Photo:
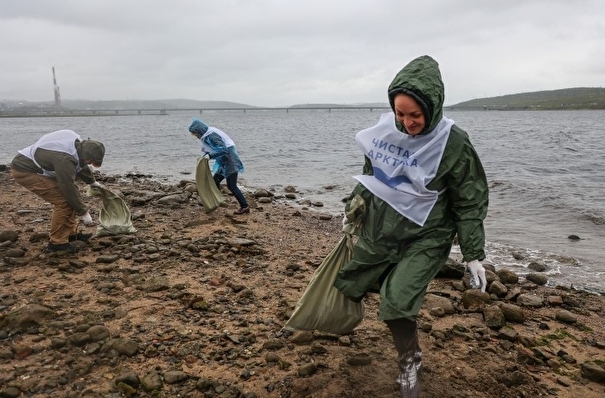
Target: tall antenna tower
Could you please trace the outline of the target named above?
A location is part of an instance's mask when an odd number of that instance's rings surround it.
[[[61,107],[61,99],[59,86],[57,84],[55,73],[55,69],[53,65],[52,69],[53,77],[54,92],[54,96],[55,106]]]

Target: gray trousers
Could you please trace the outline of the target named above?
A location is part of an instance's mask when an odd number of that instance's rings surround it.
[[[418,398],[420,393],[420,374],[422,357],[417,332],[417,322],[406,319],[397,319],[385,321],[391,332],[398,355],[397,361],[400,372],[400,374],[397,380],[400,386],[401,398]]]

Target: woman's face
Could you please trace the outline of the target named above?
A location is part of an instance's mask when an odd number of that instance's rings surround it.
[[[421,108],[415,100],[411,96],[400,93],[395,96],[394,103],[395,116],[399,122],[403,125],[407,132],[409,134],[413,136],[418,134],[425,128],[426,124],[425,118]]]

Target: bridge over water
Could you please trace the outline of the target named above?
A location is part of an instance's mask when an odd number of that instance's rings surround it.
[[[71,116],[75,117],[88,116],[116,116],[139,115],[166,115],[173,112],[195,112],[201,114],[208,112],[226,111],[233,112],[261,112],[278,111],[287,112],[306,111],[310,110],[315,111],[324,111],[328,112],[337,111],[364,110],[371,111],[378,110],[382,111],[391,109],[387,106],[346,106],[312,106],[282,107],[262,107],[240,108],[139,108],[129,108],[79,109],[56,108],[50,109],[29,109],[26,111],[14,111],[6,110],[0,111],[0,117],[67,117]]]

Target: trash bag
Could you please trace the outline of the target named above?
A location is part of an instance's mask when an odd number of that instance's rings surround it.
[[[132,223],[130,210],[122,198],[110,190],[102,187],[95,187],[89,186],[87,195],[102,198],[102,206],[99,215],[99,223],[97,227],[96,236],[103,236],[133,233],[137,231],[134,227]]]
[[[333,284],[341,267],[350,261],[353,248],[352,238],[350,234],[345,234],[337,246],[328,254],[315,272],[309,283],[295,307],[294,312],[283,328],[290,330],[313,330],[340,335],[350,333],[363,319],[365,315],[365,308],[363,302],[354,302],[346,298]]]
[[[206,213],[210,213],[223,204],[226,200],[225,196],[221,193],[213,179],[209,164],[209,160],[205,158],[200,158],[197,163],[195,179],[196,179],[197,191]]]
[[[346,219],[347,221],[344,225],[342,231],[349,234],[354,235],[359,235],[364,219],[366,208],[365,202],[361,196],[358,193],[351,201],[348,211],[345,212]]]

